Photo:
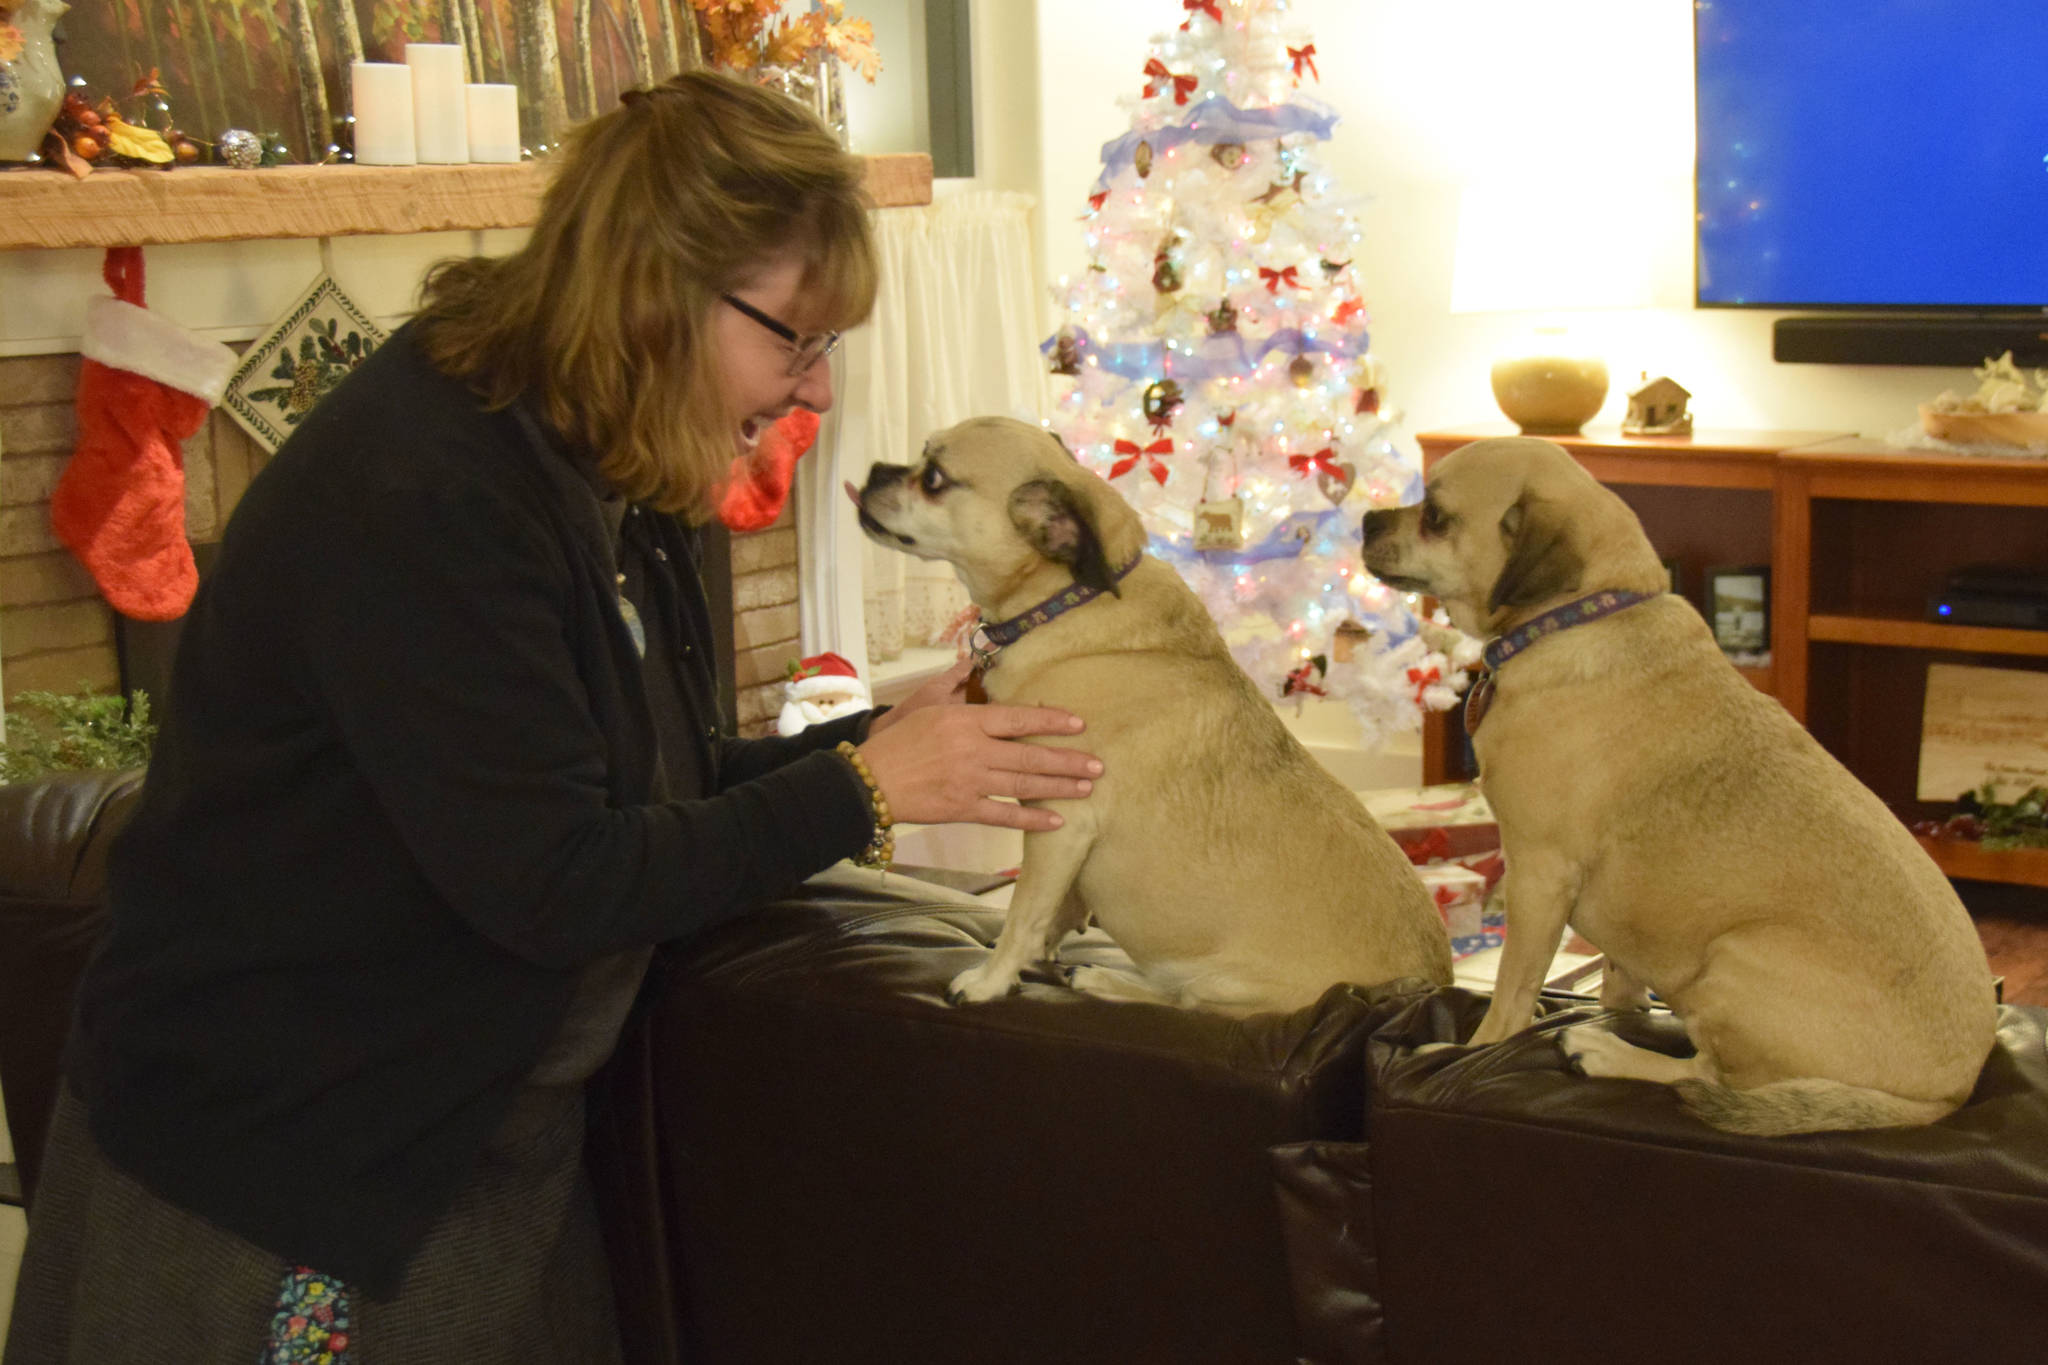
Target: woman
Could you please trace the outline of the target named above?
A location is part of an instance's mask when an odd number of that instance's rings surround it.
[[[422,311],[314,410],[247,491],[184,629],[163,731],[141,803],[110,867],[111,940],[87,977],[17,1301],[7,1361],[605,1361],[618,1353],[610,1295],[580,1158],[584,1081],[611,1050],[654,946],[731,918],[842,858],[879,855],[888,819],[1052,828],[1055,814],[990,798],[1079,798],[1101,765],[1073,749],[1015,742],[1081,728],[1063,711],[959,706],[957,670],[898,709],[827,723],[788,740],[721,737],[695,535],[736,452],[785,411],[831,404],[827,352],[872,307],[875,267],[855,160],[783,98],[704,73],[630,96],[574,135],[527,246],[508,259],[447,262],[428,277]]]

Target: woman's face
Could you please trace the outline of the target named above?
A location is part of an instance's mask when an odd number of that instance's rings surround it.
[[[795,347],[764,324],[722,300],[716,303],[714,331],[723,394],[738,427],[735,438],[742,451],[750,450],[770,424],[798,406],[821,413],[830,407],[833,399],[829,361],[822,357],[794,376],[788,374]],[[798,256],[775,258],[730,294],[799,334],[811,331],[799,291],[805,263]]]

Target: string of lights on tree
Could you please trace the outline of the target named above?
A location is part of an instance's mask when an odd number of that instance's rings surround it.
[[[1104,146],[1103,167],[1084,214],[1088,268],[1060,285],[1064,322],[1041,348],[1063,385],[1051,425],[1081,461],[1110,480],[1143,517],[1154,554],[1175,566],[1206,604],[1246,673],[1281,696],[1329,695],[1348,702],[1368,740],[1416,725],[1421,710],[1455,703],[1467,642],[1450,629],[1419,620],[1414,600],[1373,579],[1360,560],[1361,513],[1419,497],[1419,466],[1394,446],[1354,260],[1361,235],[1350,206],[1314,159],[1338,117],[1304,90],[1320,80],[1314,44],[1288,30],[1286,0],[1183,0],[1180,26],[1156,37],[1122,104],[1132,112],[1131,131]]]

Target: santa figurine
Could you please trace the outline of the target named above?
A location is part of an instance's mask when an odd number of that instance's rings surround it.
[[[789,679],[784,688],[785,700],[777,722],[779,735],[791,736],[814,724],[869,709],[872,704],[868,688],[859,678],[851,663],[835,653],[826,652],[791,664]]]

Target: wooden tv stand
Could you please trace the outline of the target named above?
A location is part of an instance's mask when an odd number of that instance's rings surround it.
[[[1943,817],[1950,807],[1917,800],[1918,749],[1927,663],[1942,662],[2048,670],[2048,631],[1941,625],[1924,620],[1925,601],[1953,568],[1990,561],[2048,569],[2048,459],[1954,456],[1894,449],[1876,441],[1824,432],[1700,430],[1689,437],[1631,437],[1598,429],[1556,441],[1632,505],[1660,554],[1680,561],[1680,590],[1699,603],[1708,568],[1768,562],[1771,569],[1769,666],[1743,670],[1907,822]],[[1947,875],[2048,887],[2048,851],[1987,852],[1975,844],[1922,839]],[[1460,714],[1428,715],[1423,730],[1424,782],[1456,781],[1473,776]],[[1514,434],[1506,423],[1427,432],[1418,436],[1425,468],[1471,439]]]

